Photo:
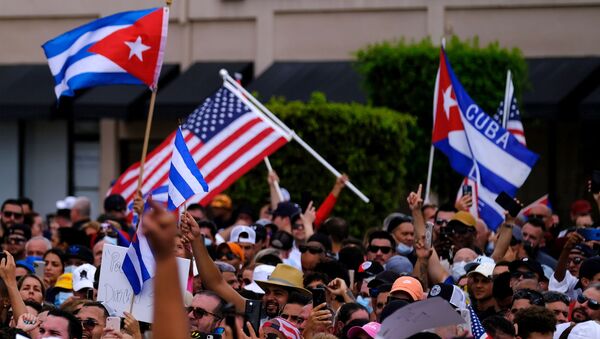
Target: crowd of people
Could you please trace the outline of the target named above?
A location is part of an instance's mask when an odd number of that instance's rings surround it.
[[[46,221],[36,212],[30,199],[6,199],[1,206],[0,231],[4,251],[0,258],[0,337],[59,338],[172,338],[365,339],[381,337],[381,326],[394,326],[385,320],[412,304],[439,297],[461,316],[462,323],[442,327],[421,329],[418,333],[396,334],[393,338],[482,338],[482,332],[493,338],[600,338],[600,242],[581,230],[594,229],[595,208],[600,211],[600,193],[593,194],[593,201],[577,200],[571,206],[570,220],[561,222],[547,205],[535,205],[516,218],[506,214],[506,221],[494,232],[483,221],[470,214],[471,196],[466,194],[452,204],[423,204],[420,188],[406,197],[408,214],[394,212],[383,219],[381,225],[351,225],[333,210],[348,178],[341,176],[317,209],[312,202],[303,209],[278,190],[276,173],[268,174],[270,196],[263,206],[236,205],[229,196],[220,193],[205,207],[193,203],[180,215],[167,212],[161,204],[149,200],[146,210],[139,194],[134,208],[142,217],[141,226],[155,257],[154,299],[154,323],[138,322],[132,313],[119,313],[97,298],[104,244],[124,245],[134,237],[137,225],[132,224],[124,198],[115,194],[105,198],[103,214],[91,221],[91,201],[84,197],[69,198],[58,203],[59,210]],[[176,257],[192,259],[185,292],[179,291]],[[351,236],[351,229],[364,229],[362,239]],[[118,327],[109,321],[120,317]]]

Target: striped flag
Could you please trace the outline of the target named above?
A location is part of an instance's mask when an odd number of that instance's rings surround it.
[[[520,118],[520,112],[517,105],[517,101],[514,95],[514,86],[511,80],[509,83],[507,96],[509,97],[510,107],[509,107],[507,124],[506,128],[521,144],[526,145],[526,142],[523,125]],[[498,123],[502,124],[504,112],[504,103],[505,102],[501,101],[497,109],[497,113],[493,117]]]
[[[122,265],[122,269],[132,288],[135,295],[139,294],[143,287],[143,283],[155,276],[155,262],[154,257],[147,240],[142,233],[142,222],[140,222],[135,235],[128,249]]]
[[[144,206],[144,211],[150,206],[146,202],[150,197],[152,201],[157,202],[166,207],[168,199],[168,186],[164,185],[157,188],[148,193],[143,196],[143,200],[145,201]],[[134,212],[134,202],[133,200],[128,203],[127,208],[127,214],[133,216],[132,223],[133,225],[137,225],[139,220],[138,214]]]
[[[203,191],[208,192],[209,188],[188,149],[180,129],[178,129],[176,135],[173,149],[169,174],[168,197],[168,209],[172,211],[175,210],[187,200],[196,194]]]
[[[208,98],[192,113],[181,127],[181,133],[197,167],[201,168],[206,182],[211,188],[210,192],[201,192],[187,202],[196,202],[205,205],[216,195],[224,190],[263,159],[288,142],[292,137],[260,113],[232,84],[226,83],[214,95]],[[142,196],[156,188],[167,185],[171,158],[176,130],[149,154],[144,166],[144,175],[142,187]],[[132,201],[136,192],[139,169],[139,162],[126,169],[107,194],[121,194],[127,202]]]
[[[473,308],[469,305],[468,307],[471,323],[471,332],[474,339],[482,339],[491,338],[491,336],[488,336],[479,319]]]

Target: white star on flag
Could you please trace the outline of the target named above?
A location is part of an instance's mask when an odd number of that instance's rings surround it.
[[[134,55],[141,61],[143,61],[143,58],[142,53],[151,48],[148,46],[143,44],[142,41],[141,36],[138,36],[134,43],[133,42],[125,41],[124,43],[130,48],[129,59]]]
[[[450,108],[457,105],[457,103],[451,96],[452,90],[452,86],[449,86],[444,93],[443,97],[444,103],[444,110],[448,119],[449,119],[449,112]]]

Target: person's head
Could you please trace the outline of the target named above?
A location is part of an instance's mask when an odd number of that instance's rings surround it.
[[[43,257],[46,252],[52,248],[51,242],[46,238],[42,236],[35,236],[25,243],[25,250],[26,256]]]
[[[476,235],[474,245],[477,248],[483,251],[485,250],[487,245],[490,234],[491,233],[488,227],[485,222],[481,219],[477,219],[476,224]]]
[[[579,269],[579,277],[581,284],[584,289],[588,287],[591,284],[600,282],[600,256],[595,256],[584,260]]]
[[[29,225],[19,224],[15,224],[9,227],[5,236],[5,242],[6,250],[17,260],[25,258],[25,245],[27,241],[31,238],[31,231]]]
[[[229,242],[220,244],[217,248],[216,255],[216,259],[227,263],[231,265],[236,268],[236,270],[240,269],[245,259],[243,250],[237,243]]]
[[[409,253],[409,248],[412,252],[412,248],[414,244],[414,226],[412,222],[412,218],[404,214],[400,213],[392,213],[385,218],[384,223],[384,230],[391,234],[394,238],[398,247],[402,247],[403,251],[400,253],[405,255]]]
[[[447,226],[449,222],[453,217],[456,212],[456,210],[453,203],[445,203],[440,205],[434,215],[434,223],[433,232],[436,239],[440,233],[440,229]]]
[[[396,243],[393,237],[388,232],[384,231],[374,231],[369,235],[367,251],[367,260],[371,261],[375,261],[383,265],[384,265],[387,260],[395,254]]]
[[[194,218],[202,220],[206,219],[206,210],[202,205],[195,203],[191,204],[187,207],[187,212],[191,214]]]
[[[591,216],[592,208],[591,203],[586,200],[582,199],[578,199],[571,204],[570,209],[570,218],[572,222],[574,222],[577,227],[577,219],[580,217],[588,217],[591,221]]]
[[[57,249],[50,249],[44,254],[43,259],[45,263],[44,274],[44,281],[48,287],[53,286],[60,275],[63,274],[65,265],[65,258],[64,254],[61,250]]]
[[[93,264],[94,260],[92,251],[86,246],[80,245],[73,245],[68,247],[65,254],[66,258],[66,266],[79,266],[86,263]]]
[[[301,264],[303,272],[307,272],[313,270],[317,264],[325,260],[327,251],[331,251],[331,242],[328,236],[321,233],[315,233],[310,237],[305,245],[300,245],[299,249],[301,253]]]
[[[579,270],[582,264],[585,260],[593,255],[593,250],[585,244],[581,243],[574,246],[571,250],[568,257],[568,262],[567,267],[571,275],[575,277],[579,277]]]
[[[600,321],[600,283],[593,283],[586,288],[581,295],[578,296],[577,301],[574,308],[572,312],[572,320],[575,322],[581,322],[585,321],[592,320]]]
[[[493,338],[498,339],[514,339],[515,335],[515,329],[512,323],[505,318],[499,315],[494,315],[484,319],[482,322],[482,326],[483,326],[487,334]]]
[[[342,329],[350,322],[354,320],[362,319],[368,322],[369,316],[367,309],[363,306],[357,303],[344,303],[339,309],[335,317],[334,324],[334,334],[341,338],[342,334]]]
[[[18,201],[22,208],[24,214],[30,214],[34,213],[33,204],[33,203],[32,199],[26,197],[22,197],[18,199]]]
[[[232,228],[230,236],[230,241],[237,243],[241,247],[244,252],[244,264],[247,265],[252,262],[255,254],[256,234],[255,230],[251,227],[243,225],[237,225]]]
[[[292,266],[285,264],[278,264],[266,280],[254,280],[265,293],[262,298],[263,306],[268,317],[274,317],[280,314],[283,307],[288,302],[289,294],[293,291],[309,296],[312,294],[303,287],[303,277],[302,272]]]
[[[497,262],[494,268],[493,275],[493,277],[496,277],[503,273],[508,272],[509,272],[509,266],[510,262],[508,261],[501,261]]]
[[[104,209],[105,213],[109,219],[117,221],[125,220],[126,206],[126,201],[121,195],[117,194],[113,194],[108,196],[104,200]]]
[[[23,209],[21,205],[18,200],[14,199],[8,199],[3,202],[1,210],[0,220],[5,229],[10,227],[14,225],[23,223],[24,219],[24,214]]]
[[[94,262],[94,266],[98,267],[101,265],[102,261],[102,256],[104,244],[107,242],[105,240],[101,240],[94,244],[92,251],[93,253]]]
[[[546,291],[543,295],[546,307],[548,309],[554,313],[557,323],[564,323],[568,321],[569,306],[570,302],[568,296],[562,293],[554,291]]]
[[[410,303],[422,300],[424,299],[424,290],[422,285],[420,281],[412,277],[408,276],[401,276],[395,280],[391,288],[390,293],[387,300],[402,300],[406,301]]]
[[[91,202],[89,198],[85,197],[78,197],[75,201],[70,211],[70,217],[72,222],[76,222],[89,219],[91,214]]]
[[[519,311],[515,315],[514,323],[515,327],[516,337],[518,339],[549,339],[553,338],[553,335],[556,328],[556,321],[553,313],[549,310],[545,308],[537,306],[533,306]]]
[[[208,212],[212,219],[222,221],[226,220],[230,218],[233,210],[233,204],[231,199],[228,195],[224,194],[217,194],[212,200],[209,205]]]
[[[574,223],[576,228],[583,228],[592,227],[594,223],[591,214],[587,214],[585,215],[578,215],[576,218]]]
[[[213,333],[219,321],[222,317],[222,309],[225,304],[223,299],[213,292],[209,291],[202,291],[193,297],[191,305],[187,310],[188,314],[187,313],[191,331],[197,331],[205,333]]]
[[[298,339],[302,338],[300,332],[295,325],[280,317],[275,317],[277,318],[270,319],[263,323],[261,327],[261,331],[266,338],[275,338]]]
[[[526,309],[532,306],[536,306],[545,307],[544,299],[542,294],[534,290],[528,289],[522,289],[516,291],[513,296],[513,301],[510,310],[506,315],[507,319],[514,323],[515,316],[517,312],[521,310]]]
[[[104,327],[106,326],[106,319],[109,315],[105,307],[99,302],[87,301],[83,305],[76,315],[81,323],[83,331],[83,339],[100,339],[102,336]]]
[[[204,242],[207,247],[215,246],[215,237],[217,233],[217,227],[214,222],[207,220],[197,220],[200,231],[204,238]]]
[[[535,218],[531,218],[522,226],[523,241],[525,248],[529,247],[534,250],[539,248],[542,243],[545,226],[542,220]]]
[[[215,264],[221,273],[223,278],[227,284],[237,291],[240,291],[241,287],[241,284],[237,276],[237,270],[231,265],[225,262],[217,261],[216,260]]]
[[[283,308],[280,317],[290,322],[299,329],[301,329],[305,319],[302,315],[303,307],[310,303],[310,299],[305,296],[301,294],[293,291],[290,295],[286,304]]]
[[[272,220],[275,225],[281,230],[293,230],[293,226],[295,222],[299,219],[301,212],[301,208],[296,204],[292,202],[286,201],[288,202],[280,202],[275,209],[272,214]],[[296,239],[296,232],[292,232]]]
[[[330,237],[333,243],[337,244],[341,244],[343,240],[347,239],[349,236],[349,228],[348,223],[344,219],[337,217],[330,217],[323,223],[322,227],[325,231]]]
[[[456,212],[450,221],[447,226],[451,234],[451,240],[456,250],[463,248],[473,248],[476,234],[476,221],[474,217],[469,213],[465,211]]]
[[[524,289],[524,288],[536,290],[541,290],[540,282],[544,276],[543,267],[537,262],[529,258],[522,258],[524,259],[512,261],[509,267],[511,275],[511,280],[510,284],[513,290]]]
[[[541,204],[537,204],[531,207],[527,216],[528,219],[536,219],[541,220],[544,228],[551,228],[553,224],[552,212],[548,206]]]
[[[51,337],[63,339],[82,339],[82,327],[80,322],[76,317],[69,313],[58,309],[53,309],[48,312],[46,319],[41,323],[39,332],[42,338],[47,338]]]
[[[486,263],[479,264],[474,270],[468,273],[468,282],[469,290],[471,297],[479,302],[490,300],[493,296],[493,282],[492,278],[493,274],[494,264]]]
[[[33,274],[27,274],[20,279],[17,285],[22,298],[25,301],[31,301],[41,305],[45,298],[45,286],[41,278]]]
[[[381,324],[376,322],[370,322],[362,326],[354,326],[349,329],[346,336],[350,339],[372,339],[376,338],[377,334],[380,330]]]

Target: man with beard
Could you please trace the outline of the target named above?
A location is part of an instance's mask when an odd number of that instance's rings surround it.
[[[523,241],[523,246],[526,256],[534,260],[555,270],[557,265],[557,260],[539,249],[543,246],[544,238],[544,223],[542,220],[535,218],[529,218],[526,224],[522,227]]]
[[[234,304],[237,312],[245,313],[246,299],[239,294],[226,282],[208,253],[199,227],[195,220],[189,213],[184,213],[181,218],[181,229],[182,233],[191,243],[196,264],[201,279],[205,288],[214,292],[229,303]],[[290,292],[295,291],[305,295],[308,297],[312,296],[311,292],[307,290],[303,287],[303,276],[302,272],[292,266],[285,264],[278,264],[267,280],[257,280],[255,281],[265,292],[262,298],[262,303],[267,317],[272,318],[279,315],[283,307],[288,301]]]
[[[191,305],[187,308],[189,324],[190,324],[190,331],[197,331],[203,333],[214,333],[215,329],[222,318],[222,310],[225,305],[224,301],[216,294],[210,291],[203,291],[198,293],[193,297]]]
[[[592,283],[579,297],[578,295],[577,301],[571,315],[572,321],[578,323],[590,320],[600,321],[600,283]]]
[[[101,303],[97,302],[86,302],[76,316],[80,321],[82,325],[83,329],[83,339],[99,339],[102,337],[104,328],[106,325],[106,319],[109,315],[107,310]]]
[[[16,224],[22,224],[24,221],[24,215],[22,207],[17,200],[13,199],[8,199],[3,202],[1,210],[0,219],[0,225],[1,227],[0,232],[0,236],[4,236],[8,228]]]

